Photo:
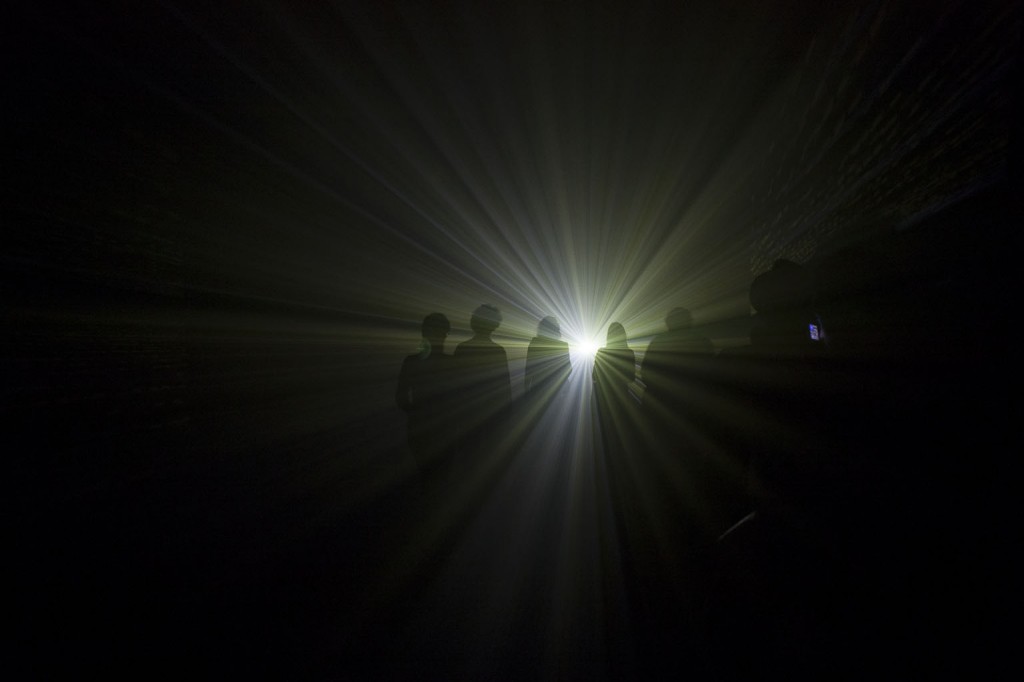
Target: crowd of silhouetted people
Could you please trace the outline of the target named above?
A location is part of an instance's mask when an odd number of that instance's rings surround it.
[[[596,352],[592,372],[594,403],[604,449],[613,454],[637,447],[638,427],[645,431],[645,441],[678,450],[700,435],[717,438],[725,435],[717,423],[733,417],[723,413],[724,390],[737,378],[729,376],[742,360],[804,361],[823,356],[822,349],[827,345],[825,328],[813,305],[809,275],[795,262],[780,259],[771,270],[753,281],[749,301],[756,312],[749,345],[717,351],[711,340],[694,328],[691,311],[680,306],[667,312],[664,331],[649,341],[640,366],[622,323],[614,322],[608,327],[606,345]],[[511,420],[512,393],[508,353],[491,338],[503,320],[496,306],[485,304],[473,311],[470,322],[473,335],[448,354],[443,347],[452,327],[445,314],[431,313],[422,321],[420,351],[404,359],[398,379],[395,402],[408,415],[408,442],[419,469],[427,478],[441,469],[451,470],[457,458],[495,446]],[[562,339],[558,320],[550,316],[541,319],[527,349],[524,382],[526,400],[549,404],[572,372],[568,343]]]
[[[929,415],[904,403],[920,373],[901,364],[898,339],[882,328],[883,297],[858,284],[869,280],[854,261],[848,271],[833,267],[833,280],[814,278],[804,266],[782,258],[752,282],[748,298],[754,311],[748,345],[718,349],[693,323],[691,312],[682,306],[667,312],[664,331],[652,338],[639,359],[622,324],[613,321],[592,365],[593,408],[601,444],[603,484],[608,487],[627,590],[651,660],[688,666],[698,660],[710,673],[755,678],[773,669],[827,674],[857,667],[852,658],[891,599],[893,572],[909,554],[888,525],[912,505],[910,468],[890,458],[913,443]],[[454,486],[471,462],[505,447],[513,457],[516,444],[508,419],[522,432],[536,425],[536,415],[557,398],[573,368],[556,318],[544,317],[528,347],[525,374],[525,409],[513,408],[507,353],[491,337],[503,320],[497,308],[483,304],[471,316],[472,337],[446,356],[443,345],[451,327],[445,316],[434,312],[423,319],[421,351],[403,361],[396,402],[408,415],[408,442],[429,487]],[[869,667],[870,653],[859,662]]]

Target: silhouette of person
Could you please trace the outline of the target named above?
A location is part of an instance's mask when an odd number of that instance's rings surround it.
[[[539,321],[537,336],[531,340],[528,348],[525,373],[525,390],[529,394],[550,396],[565,380],[571,371],[568,344],[561,339],[559,323],[554,317],[548,316]]]
[[[480,305],[473,313],[469,322],[474,335],[457,346],[454,355],[459,376],[459,401],[462,406],[461,427],[465,437],[464,444],[468,449],[476,449],[485,445],[491,430],[499,426],[511,400],[511,385],[507,354],[504,348],[492,340],[491,336],[500,326],[502,319],[500,311],[492,304]]]
[[[897,341],[903,330],[917,325],[906,325],[907,311],[903,296],[894,296],[892,292],[909,292],[912,288],[892,255],[865,245],[854,245],[831,254],[818,262],[815,273],[814,311],[822,314],[827,322],[829,352],[836,357],[881,359],[900,347]],[[916,354],[920,348],[920,343],[910,343]]]
[[[722,523],[719,496],[722,480],[721,462],[715,457],[712,435],[715,427],[713,409],[715,396],[713,380],[715,356],[711,341],[693,330],[691,313],[686,308],[673,308],[666,317],[667,330],[653,338],[641,363],[641,374],[645,387],[641,414],[649,451],[656,454],[648,463],[644,474],[651,491],[660,486],[661,491],[650,496],[662,496],[660,522],[678,538],[679,546],[691,551],[716,536]]]
[[[602,436],[606,452],[619,449],[621,442],[617,436],[630,422],[628,413],[633,400],[630,394],[630,385],[634,383],[636,366],[635,352],[628,347],[626,331],[621,323],[613,322],[608,328],[605,347],[599,349],[595,355],[592,376]]]
[[[750,302],[756,313],[751,331],[751,345],[756,353],[772,356],[800,356],[819,350],[824,345],[825,333],[820,320],[812,308],[814,292],[812,275],[802,266],[788,259],[777,259],[769,270],[755,278],[749,290]]]
[[[692,316],[689,309],[678,307],[671,310],[666,317],[666,331],[656,336],[649,345],[643,359],[641,373],[645,388],[644,402],[670,409],[679,406],[687,379],[688,367],[693,364],[691,360],[714,357],[714,347],[710,340],[692,331]]]
[[[628,347],[626,331],[621,323],[613,322],[608,329],[606,339],[606,346],[598,350],[595,356],[593,372],[593,379],[597,388],[606,394],[613,392],[628,391],[628,386],[633,383],[635,376],[635,353]]]
[[[421,326],[422,341],[419,352],[404,358],[399,375],[395,397],[396,405],[407,414],[407,439],[421,475],[425,475],[442,464],[455,439],[455,426],[452,421],[452,396],[455,385],[454,365],[452,357],[444,354],[444,344],[450,330],[450,324],[446,316],[437,312],[426,315]]]

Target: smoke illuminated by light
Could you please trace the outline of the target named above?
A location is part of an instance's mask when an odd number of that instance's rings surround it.
[[[593,358],[597,351],[602,346],[599,341],[592,339],[584,339],[570,345],[570,350],[586,358]]]
[[[285,446],[274,464],[297,499],[336,484],[345,509],[386,497],[415,476],[415,464],[404,453],[404,423],[394,398],[398,368],[420,345],[420,323],[428,313],[442,312],[452,324],[442,353],[470,338],[469,315],[484,302],[500,308],[503,322],[492,338],[506,350],[519,423],[494,449],[508,456],[466,464],[466,486],[429,510],[374,589],[391,597],[432,570],[430,553],[451,530],[506,540],[510,557],[475,578],[500,587],[489,603],[498,618],[516,610],[522,562],[553,560],[551,633],[572,620],[558,611],[588,567],[586,524],[608,512],[594,414],[593,359],[612,323],[622,323],[638,360],[672,308],[685,306],[719,349],[748,342],[750,281],[780,257],[804,263],[880,233],[896,233],[1003,178],[1009,142],[1005,77],[1017,53],[1019,27],[1006,8],[901,8],[899,3],[797,3],[776,15],[769,2],[738,10],[729,3],[671,3],[607,18],[602,3],[457,3],[438,13],[434,3],[258,3],[251,13],[206,2],[185,9],[173,0],[139,7],[140,18],[53,20],[23,32],[53,39],[54,93],[24,123],[27,146],[11,158],[38,166],[14,175],[47,185],[43,194],[9,188],[23,230],[4,257],[13,282],[43,293],[11,307],[96,345],[77,355],[53,351],[54,386],[74,377],[84,390],[61,390],[60,405],[120,391],[126,404],[148,405],[178,433],[214,430],[217,451],[316,442],[316,465],[298,469]],[[572,372],[565,385],[544,400],[523,400],[527,347],[545,316],[555,317],[570,348]],[[120,372],[76,372],[75,363],[116,348]],[[160,387],[148,393],[124,377],[143,364]],[[467,522],[460,515],[493,486],[501,492]],[[500,503],[515,508],[520,526],[500,527]],[[559,539],[547,556],[534,543],[541,532]],[[28,404],[45,413],[34,392],[46,382],[32,376]],[[169,396],[186,375],[195,379],[187,397]],[[75,294],[50,298],[50,276]],[[457,571],[438,578],[460,592]],[[23,242],[55,256],[36,259]],[[50,326],[27,341],[55,337]]]

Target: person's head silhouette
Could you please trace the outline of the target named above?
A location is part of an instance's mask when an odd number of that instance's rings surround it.
[[[494,332],[500,326],[502,319],[501,313],[495,306],[488,304],[483,304],[476,309],[471,317],[470,326],[475,335],[482,336],[488,336]]]
[[[681,330],[692,326],[692,316],[689,309],[678,307],[671,310],[666,317],[666,326],[669,331]]]
[[[607,339],[606,344],[608,348],[627,348],[627,336],[623,325],[617,322],[613,322],[609,326],[607,333]]]
[[[537,336],[556,340],[561,338],[559,322],[554,317],[548,315],[539,322]]]
[[[433,352],[443,352],[443,347],[445,340],[449,333],[451,326],[446,316],[440,313],[435,313],[428,314],[424,319],[421,326],[421,334],[423,339],[423,343],[421,352],[425,357],[430,355]]]
[[[749,301],[756,313],[754,325],[750,333],[751,345],[788,353],[798,350],[811,342],[808,335],[812,316],[810,305],[813,298],[813,283],[809,273],[803,266],[787,259],[779,259],[775,261],[770,269],[754,279],[749,289]]]

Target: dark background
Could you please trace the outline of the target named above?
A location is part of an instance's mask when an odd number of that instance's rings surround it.
[[[500,305],[516,385],[534,320],[553,311],[573,335],[597,337],[613,318],[624,322],[639,352],[673,305],[688,305],[720,348],[745,342],[749,282],[781,256],[817,268],[848,247],[873,253],[877,287],[898,302],[885,320],[903,330],[901,352],[935,368],[919,396],[971,407],[946,443],[927,437],[922,452],[891,454],[938,461],[935,486],[960,485],[932,498],[967,508],[955,533],[999,535],[1005,511],[996,485],[1015,449],[1002,427],[1015,404],[1016,230],[1019,225],[1020,7],[1014,2],[895,2],[832,10],[814,3],[436,3],[177,3],[25,6],[8,25],[5,50],[4,409],[11,466],[9,558],[15,569],[17,647],[42,669],[104,667],[143,660],[177,664],[190,657],[244,667],[272,661],[295,673],[330,658],[342,678],[379,636],[365,625],[390,602],[372,590],[389,558],[383,536],[401,510],[398,482],[407,474],[402,415],[392,405],[400,358],[415,350],[422,315],[437,309],[454,321],[452,343],[467,337],[469,311],[485,300]]]

